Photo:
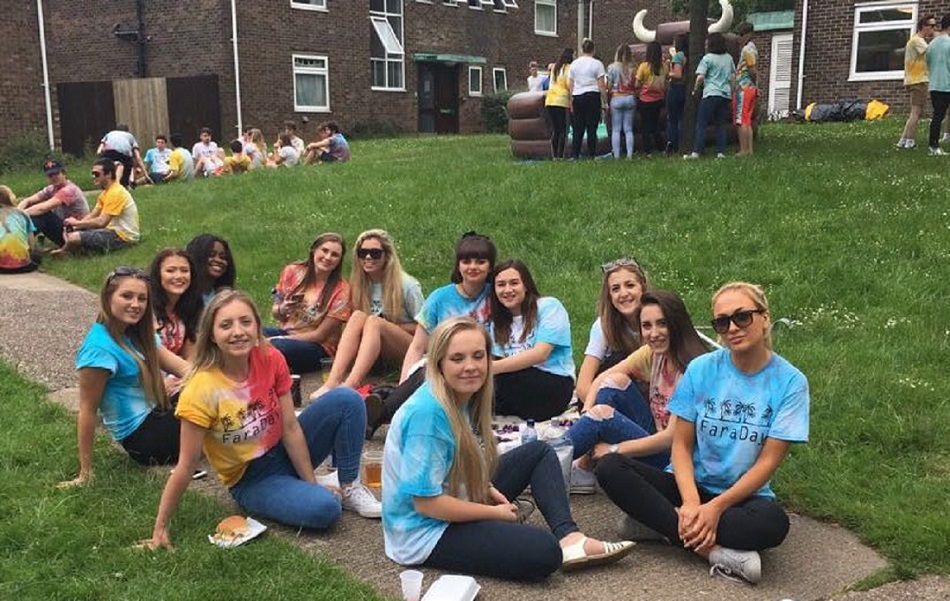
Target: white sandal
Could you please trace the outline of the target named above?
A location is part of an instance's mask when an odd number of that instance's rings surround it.
[[[590,555],[585,552],[584,546],[588,538],[583,535],[579,540],[561,549],[563,556],[562,571],[570,571],[612,563],[618,561],[631,552],[636,543],[630,541],[611,542],[603,541],[604,553]]]

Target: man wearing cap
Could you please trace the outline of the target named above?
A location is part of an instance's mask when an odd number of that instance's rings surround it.
[[[69,217],[81,219],[89,212],[88,203],[81,189],[69,179],[65,167],[57,160],[51,157],[44,160],[43,169],[48,179],[48,185],[39,191],[19,202],[18,208],[30,216],[38,232],[58,246],[62,246],[65,242],[63,232],[63,221]]]
[[[68,218],[64,220],[65,233],[65,245],[53,253],[60,254],[82,249],[98,252],[119,250],[137,242],[140,236],[138,208],[130,193],[116,179],[116,164],[108,159],[99,159],[92,166],[92,176],[97,186],[102,190],[92,211],[82,219]]]

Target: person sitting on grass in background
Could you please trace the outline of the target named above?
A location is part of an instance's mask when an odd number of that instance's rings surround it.
[[[292,167],[297,165],[300,159],[298,152],[292,145],[290,136],[286,133],[281,133],[278,138],[273,151],[268,158],[267,166],[273,168],[282,167]]]
[[[618,453],[641,460],[662,469],[668,465],[675,416],[671,416],[667,407],[676,385],[689,363],[708,350],[695,330],[684,303],[675,293],[661,290],[650,290],[640,296],[640,307],[635,314],[644,344],[620,363],[602,373],[595,379],[585,400],[582,416],[567,432],[573,444],[575,461],[571,473],[571,493],[588,494],[595,492],[596,477],[593,472],[594,462],[609,453]],[[638,382],[649,382],[648,401],[640,392]]]
[[[38,232],[59,247],[65,244],[63,221],[69,217],[81,220],[89,211],[88,201],[80,188],[68,178],[67,169],[55,158],[47,158],[43,164],[43,169],[47,177],[48,185],[39,191],[21,200],[17,206],[31,218]]]
[[[632,550],[633,542],[604,542],[585,536],[573,520],[557,455],[553,448],[543,441],[532,441],[498,456],[492,429],[492,377],[491,342],[483,327],[465,316],[446,320],[434,330],[428,350],[425,381],[396,414],[385,440],[383,466],[383,531],[386,556],[402,565],[423,565],[443,570],[522,581],[541,581],[560,567],[565,571],[616,562]],[[528,486],[549,527],[550,531],[519,523],[518,506],[512,502]]]
[[[597,375],[615,365],[641,346],[640,329],[635,317],[640,305],[641,294],[649,287],[647,275],[635,259],[622,258],[602,265],[603,277],[598,303],[597,318],[591,327],[584,358],[577,377],[576,394],[581,401],[587,398],[593,381]]]
[[[16,207],[16,197],[10,188],[4,185],[0,185],[0,273],[24,273],[36,270],[40,262],[40,256],[35,251],[35,227],[29,216]]]
[[[336,122],[329,121],[319,125],[317,133],[317,141],[310,143],[306,148],[306,161],[308,165],[317,162],[325,163],[330,162],[347,162],[351,157],[349,145]]]
[[[323,386],[312,398],[338,386],[359,388],[379,358],[401,363],[412,340],[416,325],[414,319],[422,306],[424,299],[418,280],[403,271],[393,240],[386,230],[372,229],[359,234],[355,244],[350,279],[350,294],[354,310],[343,331],[329,375]],[[378,407],[371,417],[378,415]]]
[[[334,233],[323,233],[310,246],[308,259],[287,265],[282,271],[273,292],[272,317],[279,322],[280,328],[265,328],[265,334],[286,359],[292,373],[303,374],[321,369],[321,360],[335,355],[345,325],[352,313],[349,284],[341,277],[345,243],[341,235]]]
[[[82,218],[67,217],[63,222],[66,233],[63,247],[54,251],[54,254],[69,253],[80,249],[96,252],[107,252],[125,248],[137,242],[140,238],[139,217],[137,206],[129,191],[120,185],[116,178],[116,165],[110,159],[99,159],[93,164],[92,175],[95,183],[102,190],[92,211]]]
[[[563,412],[573,396],[575,366],[572,358],[570,324],[568,314],[562,303],[557,298],[541,296],[530,272],[522,261],[514,259],[501,262],[492,272],[491,319],[489,329],[492,345],[495,398],[495,413],[501,415],[514,415],[524,419],[547,420]]]
[[[198,294],[202,297],[203,302],[206,306],[216,293],[225,288],[234,288],[236,278],[236,266],[228,242],[224,239],[209,233],[203,233],[191,240],[186,247],[186,251],[191,257],[195,267],[194,278]]]
[[[244,152],[251,160],[249,169],[255,169],[266,165],[268,153],[265,141],[261,130],[256,128],[250,128],[245,132],[244,141]]]
[[[155,139],[155,147],[149,149],[146,153],[144,159],[148,178],[155,184],[160,184],[164,182],[169,172],[169,162],[172,151],[167,145],[168,141],[164,134],[158,134]]]
[[[229,289],[216,296],[202,316],[196,347],[194,367],[188,374],[175,412],[181,423],[179,462],[163,489],[151,537],[140,544],[150,549],[171,548],[170,522],[203,451],[234,501],[246,512],[296,528],[327,530],[340,520],[342,510],[353,511],[366,518],[379,518],[382,506],[358,479],[366,411],[361,397],[348,387],[331,391],[296,416],[290,391],[292,381],[284,358],[262,337],[260,314],[247,294]],[[313,469],[332,454],[335,460],[340,487],[325,487],[316,482]]]
[[[118,267],[107,276],[101,290],[99,315],[84,339],[76,357],[79,382],[79,411],[77,429],[80,471],[76,478],[58,484],[62,488],[87,484],[93,476],[93,448],[98,414],[112,438],[119,442],[133,460],[142,465],[171,464],[177,460],[180,426],[173,414],[162,380],[162,370],[182,377],[189,368],[189,364],[158,344],[152,320],[152,297],[150,293],[148,273],[138,268]]]
[[[212,130],[207,127],[202,127],[199,136],[199,141],[194,144],[192,151],[194,162],[194,172],[207,177],[215,175],[220,175],[224,159],[223,152],[212,139]]]
[[[172,147],[172,151],[169,157],[169,170],[163,181],[184,180],[191,180],[194,176],[194,159],[191,153],[187,149],[183,147],[184,139],[183,135],[179,133],[173,133],[170,137],[170,142]]]
[[[238,174],[243,173],[249,170],[251,165],[251,159],[244,151],[244,145],[241,140],[233,140],[229,145],[232,155],[225,158],[222,173],[227,174]]]
[[[284,122],[284,132],[288,134],[290,137],[291,144],[297,152],[299,157],[303,157],[305,152],[306,145],[303,139],[298,136],[298,131],[296,122],[292,120],[288,120]]]
[[[668,408],[676,418],[669,471],[615,453],[602,457],[595,471],[602,490],[629,516],[628,525],[649,529],[708,560],[712,572],[754,583],[762,577],[759,551],[781,545],[789,530],[789,517],[775,499],[769,482],[794,442],[807,442],[809,433],[809,388],[805,375],[771,349],[771,316],[765,295],[760,287],[738,281],[722,286],[712,297],[713,326],[726,347],[692,359],[675,389]]]

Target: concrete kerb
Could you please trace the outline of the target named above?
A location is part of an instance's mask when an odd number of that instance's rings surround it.
[[[790,598],[799,601],[826,599],[844,592],[849,586],[887,567],[888,563],[873,550],[861,544],[855,535],[840,527],[793,514],[791,534],[781,547],[763,553],[763,582],[754,587],[709,577],[706,565],[696,557],[665,545],[642,544],[621,564],[565,576],[559,573],[540,585],[523,585],[481,578],[481,599],[549,599],[553,595],[562,600],[633,598],[668,599],[700,598],[741,600]],[[0,354],[26,375],[47,385],[52,400],[75,410],[78,397],[74,367],[75,353],[98,308],[96,294],[42,273],[0,276]],[[301,532],[281,527],[272,529],[305,549],[332,559],[353,575],[371,583],[388,595],[399,596],[398,574],[402,568],[385,558],[380,522],[363,519],[347,512],[338,526],[328,533]],[[571,497],[577,524],[589,535],[608,540],[615,538],[614,525],[620,512],[601,494],[588,497]],[[230,503],[227,492],[211,477],[195,487]],[[901,595],[902,588],[915,582],[884,586],[896,596],[866,596],[868,601],[911,598]],[[945,577],[926,582],[928,589],[945,594],[950,588]],[[319,385],[319,378],[304,378],[303,387],[305,396]],[[381,449],[384,432],[379,432],[367,447]],[[425,570],[427,587],[439,574],[434,570]],[[531,520],[542,526],[538,513]]]

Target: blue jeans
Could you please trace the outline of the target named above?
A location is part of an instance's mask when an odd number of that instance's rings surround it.
[[[568,498],[556,453],[546,442],[536,441],[516,448],[501,456],[493,485],[511,501],[530,484],[534,498],[551,531],[546,531],[529,525],[497,521],[485,521],[450,523],[424,565],[445,570],[512,580],[538,581],[561,567],[562,556],[558,540],[579,530],[571,517]]]
[[[321,370],[320,360],[329,357],[323,346],[317,343],[287,338],[278,338],[271,340],[271,344],[281,352],[288,364],[290,371],[295,374],[301,374]],[[268,337],[289,335],[285,329],[266,327],[263,334]]]
[[[634,118],[636,103],[635,97],[631,95],[622,96],[613,96],[610,101],[611,123],[611,138],[612,150],[614,158],[620,158],[620,151],[621,133],[625,136],[627,158],[632,158],[634,151]]]
[[[686,94],[684,85],[671,85],[668,90],[666,98],[667,116],[667,135],[668,145],[672,151],[679,152],[680,148],[680,141],[683,124]]]
[[[709,96],[702,98],[699,108],[697,120],[694,144],[694,152],[702,154],[705,148],[705,136],[707,126],[712,122],[716,127],[716,141],[718,153],[724,153],[726,145],[726,127],[730,122],[731,98],[716,96]]]
[[[635,383],[631,383],[626,389],[601,388],[597,393],[595,404],[609,405],[615,409],[613,418],[598,421],[588,415],[584,416],[569,429],[568,434],[573,444],[575,459],[587,453],[599,442],[613,444],[646,437],[656,432],[655,422],[648,404]],[[663,452],[639,458],[639,460],[663,470],[669,463],[669,452]]]
[[[249,462],[243,476],[229,491],[233,499],[248,513],[294,527],[328,529],[340,518],[342,508],[339,499],[326,488],[300,479],[281,441],[261,457]],[[345,485],[357,479],[364,436],[366,418],[365,401],[351,388],[340,387],[328,392],[307,407],[298,417],[313,466],[319,465],[331,452],[335,455],[340,484]]]

